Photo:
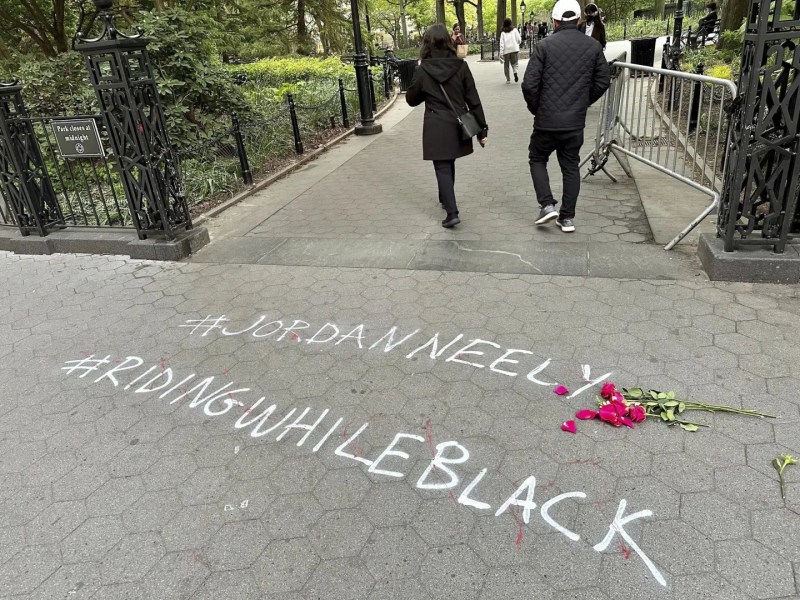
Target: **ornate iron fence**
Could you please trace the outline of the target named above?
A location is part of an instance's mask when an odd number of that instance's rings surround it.
[[[800,4],[796,4],[791,19],[781,18],[781,0],[751,0],[746,23],[744,49],[739,78],[741,93],[732,113],[730,155],[725,175],[718,222],[718,235],[723,238],[725,251],[729,252],[745,245],[771,246],[776,253],[782,253],[788,241],[800,237],[800,211],[798,207],[800,168],[800,44]]]
[[[65,117],[32,117],[28,118],[38,143],[66,225],[90,227],[111,227],[132,228],[133,224],[120,178],[113,162],[113,153],[100,115]],[[102,157],[84,158],[64,157],[59,151],[53,128],[60,120],[92,120],[98,128],[100,142],[104,150]]]

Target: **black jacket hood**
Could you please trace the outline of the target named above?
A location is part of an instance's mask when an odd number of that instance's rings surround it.
[[[457,73],[463,64],[463,60],[451,55],[447,56],[436,56],[435,52],[432,58],[423,59],[420,67],[438,83],[444,83]]]

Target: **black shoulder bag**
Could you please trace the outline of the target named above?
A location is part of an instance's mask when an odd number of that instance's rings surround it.
[[[449,97],[441,83],[440,82],[439,86],[444,95],[444,96],[457,119],[459,126],[461,137],[464,141],[469,140],[479,134],[483,129],[479,124],[474,114],[468,111],[460,115],[455,109]]]

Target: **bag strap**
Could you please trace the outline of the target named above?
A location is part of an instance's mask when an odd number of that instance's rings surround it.
[[[452,111],[458,120],[459,124],[462,124],[461,117],[459,113],[455,109],[451,101],[442,84],[439,82],[439,86],[444,96]]]

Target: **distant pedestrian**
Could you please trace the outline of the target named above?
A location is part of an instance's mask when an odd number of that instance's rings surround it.
[[[441,225],[447,229],[461,223],[454,190],[455,176],[455,160],[473,152],[472,139],[464,136],[456,114],[472,113],[482,129],[477,136],[481,146],[486,146],[488,129],[478,92],[467,62],[457,58],[452,39],[443,25],[437,24],[425,31],[420,52],[421,63],[406,94],[407,104],[414,106],[425,103],[423,127],[423,160],[432,160],[437,180],[440,203],[447,213]]]
[[[579,24],[578,28],[588,36],[598,41],[604,50],[606,47],[606,34],[605,27],[600,17],[600,12],[597,5],[593,4],[587,4],[584,10],[585,18]]]
[[[519,31],[513,27],[510,17],[504,20],[502,32],[500,38],[500,58],[504,65],[504,72],[507,83],[510,83],[510,66],[513,71],[514,79],[515,83],[519,80],[518,75],[518,63],[521,38]]]
[[[461,29],[459,23],[455,23],[453,26],[451,38],[454,46],[465,45],[467,44],[461,32]]]
[[[529,148],[529,163],[534,187],[541,210],[535,224],[540,225],[556,219],[563,232],[575,232],[574,218],[576,205],[580,189],[579,154],[583,142],[587,108],[603,96],[610,83],[610,71],[601,46],[576,28],[581,9],[577,0],[558,0],[553,9],[554,33],[535,46],[527,67],[521,87],[528,109],[535,117]],[[560,211],[556,211],[547,171],[548,159],[556,151],[563,178],[563,193]]]

